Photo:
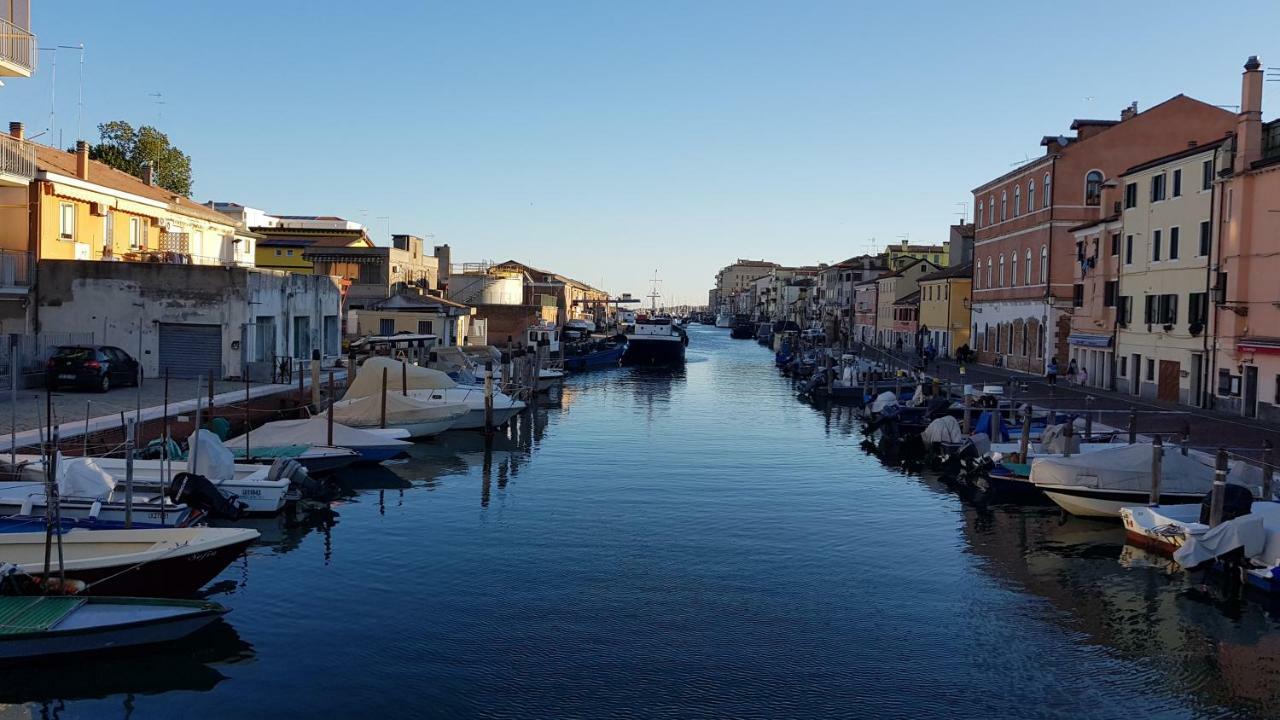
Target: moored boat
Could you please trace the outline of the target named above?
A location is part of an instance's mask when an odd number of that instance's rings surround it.
[[[357,454],[358,462],[374,463],[403,456],[412,443],[405,440],[409,435],[407,430],[400,429],[354,428],[335,421],[332,426],[332,441],[327,417],[312,417],[307,419],[275,421],[266,423],[241,436],[225,441],[229,448],[244,447],[247,443],[250,448],[261,447],[301,445],[322,446],[331,445]]]
[[[632,331],[626,335],[626,350],[622,358],[622,363],[628,365],[679,365],[685,362],[685,348],[688,342],[687,336],[678,328],[674,326],[669,318],[638,315]]]

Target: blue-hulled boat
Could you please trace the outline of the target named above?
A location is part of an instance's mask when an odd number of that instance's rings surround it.
[[[627,342],[607,343],[593,344],[590,348],[585,348],[580,352],[571,354],[567,353],[563,359],[564,369],[577,372],[605,368],[618,367],[627,349]]]

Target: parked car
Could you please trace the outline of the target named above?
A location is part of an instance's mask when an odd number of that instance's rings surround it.
[[[129,386],[138,384],[139,363],[123,350],[110,346],[59,346],[46,365],[46,387],[51,390],[65,385],[69,385],[106,392],[116,385]]]

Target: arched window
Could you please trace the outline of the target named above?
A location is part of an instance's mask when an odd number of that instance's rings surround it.
[[[980,200],[978,207],[978,211],[976,217],[977,227],[979,228],[983,227],[984,204]]]
[[[991,347],[991,337],[989,325],[990,324],[984,323],[983,340],[983,344],[984,350],[990,351]]]
[[[988,208],[989,216],[988,225],[991,225],[995,223],[995,217],[996,207],[994,195],[989,195],[988,202]]]
[[[1030,286],[1032,282],[1032,251],[1028,248],[1025,254],[1025,274],[1024,285]]]
[[[1000,208],[1000,220],[1003,221],[1007,220],[1007,192],[1002,190]]]
[[[1102,187],[1104,178],[1102,172],[1093,170],[1087,173],[1085,180],[1085,204],[1091,206],[1096,206],[1100,204]]]
[[[1002,288],[1005,284],[1005,259],[1002,254],[999,258],[999,279],[998,286]]]
[[[1024,323],[1023,327],[1021,349],[1021,355],[1025,357],[1029,356],[1028,340],[1030,327],[1029,325]]]
[[[991,257],[988,257],[987,262],[985,288],[992,288],[992,261]]]
[[[1014,217],[1020,216],[1021,212],[1021,185],[1015,186],[1014,195]]]
[[[1047,275],[1048,271],[1048,251],[1047,246],[1042,246],[1040,265],[1040,281],[1043,285],[1048,283],[1048,279]]]
[[[1016,250],[1010,253],[1011,259],[1011,263],[1010,286],[1016,286],[1018,281],[1018,254]]]
[[[1028,191],[1027,195],[1028,199],[1028,212],[1034,212],[1036,204],[1035,191],[1035,183],[1033,179],[1028,182]]]
[[[1047,172],[1043,178],[1043,199],[1042,208],[1048,208],[1052,205],[1051,188],[1051,180],[1050,176]]]

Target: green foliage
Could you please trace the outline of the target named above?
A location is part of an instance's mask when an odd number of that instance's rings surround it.
[[[153,170],[153,178],[156,185],[184,196],[190,196],[193,183],[190,157],[171,144],[166,134],[149,125],[134,129],[129,123],[122,121],[112,121],[99,125],[100,143],[90,146],[90,158],[141,178],[144,165],[149,163]]]

